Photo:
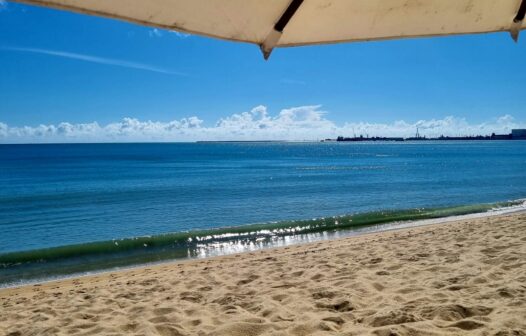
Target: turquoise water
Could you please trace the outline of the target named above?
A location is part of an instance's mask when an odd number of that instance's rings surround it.
[[[516,204],[505,202],[526,198],[526,142],[520,141],[480,142],[368,143],[240,143],[0,145],[0,283],[18,281],[198,255],[203,248],[213,249],[216,244],[262,242],[268,245],[293,236],[350,229],[392,221],[430,218],[481,211]]]

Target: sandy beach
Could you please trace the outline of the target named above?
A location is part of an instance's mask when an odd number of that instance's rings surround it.
[[[0,335],[328,335],[526,335],[526,213],[516,213],[379,233],[244,254],[167,264],[0,290]]]

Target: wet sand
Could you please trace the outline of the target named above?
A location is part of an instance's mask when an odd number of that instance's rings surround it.
[[[526,335],[526,213],[516,213],[399,230],[236,255],[161,265],[0,290],[0,335],[308,335]]]

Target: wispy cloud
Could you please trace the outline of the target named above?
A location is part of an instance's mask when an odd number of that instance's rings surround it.
[[[7,1],[3,0],[0,0],[0,12],[7,9]]]
[[[154,28],[148,31],[149,36],[152,37],[162,37],[162,33],[160,29]]]
[[[158,73],[182,76],[188,76],[187,74],[141,63],[131,62],[130,61],[101,57],[90,55],[75,53],[64,51],[44,49],[34,48],[18,47],[4,46],[0,48],[1,50],[17,52],[22,52],[40,54],[71,59],[100,64],[115,66]]]
[[[191,36],[191,34],[186,33],[177,31],[175,30],[167,30],[155,28],[153,28],[148,30],[148,33],[149,37],[154,38],[158,38],[163,37],[165,32],[169,32],[169,35],[174,36],[180,39],[185,39]]]
[[[12,127],[0,122],[0,143],[44,142],[96,142],[167,141],[226,140],[312,140],[336,137],[340,135],[347,136],[357,135],[382,136],[413,136],[418,126],[420,133],[429,137],[443,135],[465,135],[490,134],[494,132],[498,134],[508,134],[512,128],[526,128],[526,120],[518,121],[511,116],[507,115],[480,123],[469,123],[466,119],[451,116],[442,119],[420,120],[415,122],[397,121],[390,123],[372,123],[362,122],[338,124],[328,119],[326,112],[318,105],[287,108],[274,115],[270,114],[265,106],[258,106],[246,112],[236,113],[220,119],[212,126],[205,126],[204,121],[194,116],[168,122],[152,121],[144,121],[134,118],[124,118],[123,120],[103,125],[96,122],[81,124],[65,122],[54,125]]]
[[[168,30],[169,33],[171,33],[176,36],[183,39],[186,38],[190,37],[191,35],[192,34],[177,31],[173,30]]]

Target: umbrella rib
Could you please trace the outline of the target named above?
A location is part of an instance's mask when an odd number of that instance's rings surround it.
[[[272,31],[268,35],[260,46],[264,57],[266,61],[268,59],[273,49],[277,44],[286,26],[294,15],[303,2],[305,0],[292,0],[287,8],[279,19],[274,26]]]
[[[276,31],[283,32],[284,29],[297,10],[303,2],[305,0],[293,0],[275,25],[274,28]]]
[[[522,1],[516,16],[514,19],[514,22],[524,21],[522,20],[525,18],[526,12],[526,0],[522,0]]]
[[[516,42],[518,41],[519,33],[524,19],[526,14],[526,0],[522,0],[519,8],[511,26],[510,32],[512,39]]]

